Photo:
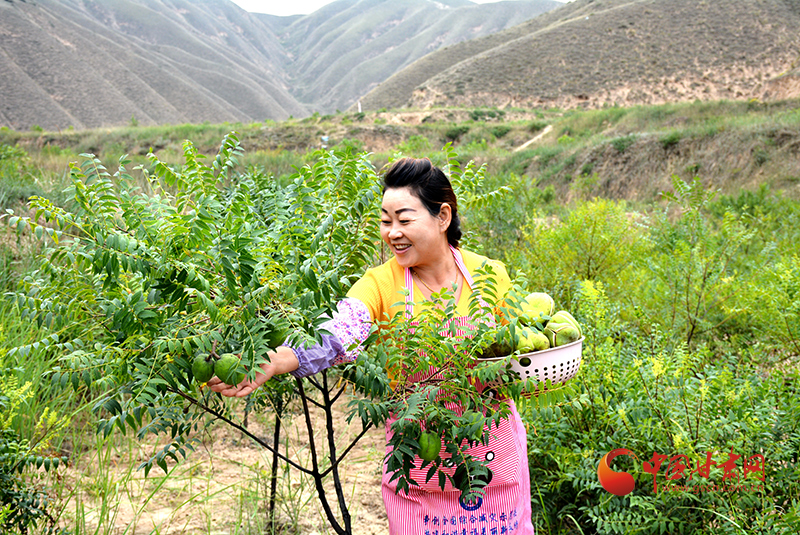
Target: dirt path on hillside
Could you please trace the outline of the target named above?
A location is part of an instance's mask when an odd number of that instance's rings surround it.
[[[518,152],[525,149],[531,145],[535,143],[541,139],[553,129],[552,125],[547,125],[539,134],[518,147],[514,149],[514,152]]]

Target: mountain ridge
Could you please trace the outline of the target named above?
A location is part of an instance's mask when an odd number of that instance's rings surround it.
[[[52,130],[133,124],[146,124],[259,121],[307,116],[316,111],[327,113],[350,106],[367,91],[401,67],[446,43],[454,42],[509,26],[559,5],[555,0],[522,0],[512,12],[503,6],[478,12],[466,11],[475,5],[467,0],[448,0],[449,9],[441,9],[428,0],[337,0],[316,13],[299,17],[255,16],[227,0],[38,0],[34,1],[8,0],[0,4],[0,125],[22,130],[36,126]],[[461,11],[462,29],[446,17]],[[330,25],[327,19],[337,12],[341,15]],[[424,22],[425,35],[414,24]],[[394,29],[391,38],[381,37]]]

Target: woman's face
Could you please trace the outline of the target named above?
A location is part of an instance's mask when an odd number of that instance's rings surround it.
[[[448,250],[446,232],[451,220],[450,206],[444,203],[437,217],[431,215],[418,197],[411,193],[410,187],[390,188],[385,191],[381,209],[381,238],[389,245],[402,268],[426,265]]]

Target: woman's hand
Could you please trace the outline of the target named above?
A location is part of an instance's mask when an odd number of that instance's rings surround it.
[[[228,385],[215,376],[207,382],[208,387],[213,391],[220,393],[224,396],[229,397],[244,397],[251,393],[270,379],[275,375],[287,373],[296,370],[299,366],[299,362],[295,354],[289,347],[281,346],[273,352],[269,354],[270,362],[262,364],[259,371],[257,371],[253,380],[246,379],[237,385]]]
[[[251,393],[268,380],[274,376],[274,367],[270,364],[262,364],[260,370],[256,372],[254,380],[246,379],[237,385],[229,385],[223,382],[222,380],[215,376],[207,382],[207,386],[213,391],[220,393],[224,396],[231,397],[243,397]]]

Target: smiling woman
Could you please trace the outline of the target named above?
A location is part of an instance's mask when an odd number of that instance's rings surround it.
[[[496,276],[498,295],[504,295],[512,285],[503,264],[459,248],[461,233],[456,196],[446,175],[426,159],[403,158],[395,162],[384,175],[381,211],[381,237],[394,253],[393,258],[378,267],[369,269],[352,287],[332,318],[322,326],[322,343],[315,346],[281,346],[252,381],[246,380],[237,385],[227,385],[216,378],[208,382],[211,389],[228,396],[244,397],[277,373],[291,373],[298,377],[307,377],[336,364],[355,360],[372,326],[386,328],[383,322],[403,313],[412,323],[425,309],[432,294],[454,288],[455,308],[450,320],[463,328],[487,321],[485,317],[470,317],[470,296],[476,285],[473,279],[483,264],[490,263]],[[470,526],[482,533],[532,534],[529,470],[527,460],[527,433],[513,402],[505,399],[511,416],[495,425],[485,443],[463,448],[469,455],[486,461],[487,470],[479,483],[482,490],[478,497],[466,497],[453,485],[430,481],[421,454],[431,458],[442,449],[442,437],[426,437],[426,451],[418,451],[410,473],[414,484],[405,489],[384,461],[382,493],[389,521],[389,534],[426,533],[430,522],[455,524],[458,519],[474,518]],[[409,376],[408,381],[415,384],[442,373],[432,368],[423,373]],[[392,450],[394,416],[386,421],[387,459]],[[443,326],[444,336],[466,337]],[[465,476],[456,470],[453,479],[456,483]],[[414,352],[410,357],[418,360],[425,356]]]

